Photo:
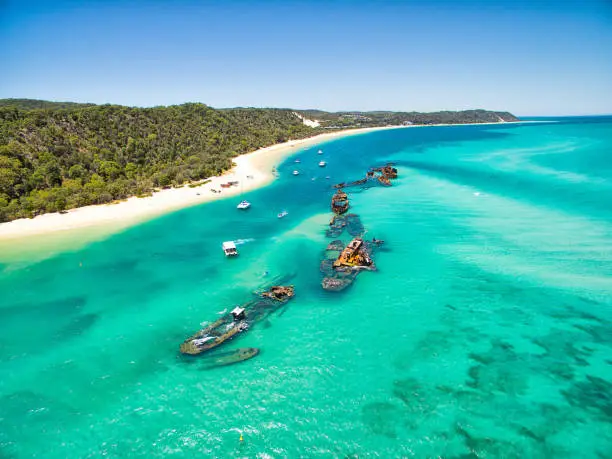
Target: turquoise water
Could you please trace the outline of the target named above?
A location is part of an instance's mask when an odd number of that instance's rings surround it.
[[[268,187],[245,195],[254,204],[247,213],[235,210],[238,198],[183,210],[138,226],[80,250],[35,263],[3,263],[0,268],[0,457],[253,457],[580,458],[611,457],[612,440],[612,118],[581,118],[512,126],[435,127],[382,131],[324,143],[325,170],[318,167],[318,146],[299,152],[279,167],[280,178]],[[375,255],[378,271],[361,273],[350,289],[336,294],[320,289],[319,260],[328,240],[330,183],[359,178],[369,166],[394,160],[401,175],[392,187],[350,191],[352,210],[359,213],[370,235],[387,241],[386,249]],[[207,371],[196,358],[186,362],[177,355],[180,342],[221,311],[246,300],[270,276],[293,273],[298,296],[283,311],[221,348],[256,347],[262,350],[253,360]],[[224,259],[219,244],[227,240],[243,240],[238,259]],[[290,176],[298,156],[301,176]],[[280,221],[275,215],[285,208],[290,214]]]

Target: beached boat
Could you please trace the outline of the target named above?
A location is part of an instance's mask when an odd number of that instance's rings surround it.
[[[222,248],[226,256],[229,257],[237,256],[238,252],[235,243],[232,241],[227,241],[222,243]]]
[[[250,208],[251,204],[249,201],[245,200],[243,200],[237,205],[237,209],[244,210]]]
[[[338,189],[336,193],[332,196],[331,205],[332,210],[335,214],[340,215],[344,213],[348,210],[349,206],[349,200],[347,195],[342,189]]]
[[[205,357],[200,360],[202,363],[202,369],[206,369],[206,370],[230,365],[251,359],[259,354],[260,350],[257,348],[240,348],[229,351],[217,353],[209,357]]]
[[[326,166],[326,162],[324,161],[320,161],[318,165],[320,166],[318,167],[324,167]]]
[[[284,210],[277,215],[278,219],[286,217],[288,214],[289,213],[285,210]]]

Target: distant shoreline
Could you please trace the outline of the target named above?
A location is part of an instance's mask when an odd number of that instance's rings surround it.
[[[391,129],[449,126],[482,125],[500,125],[522,123],[523,122],[511,122],[389,126],[340,130],[303,139],[293,140],[267,147],[233,158],[235,166],[225,174],[208,178],[202,185],[192,187],[187,184],[182,187],[158,191],[147,197],[134,197],[115,203],[88,206],[72,209],[64,213],[53,213],[45,214],[29,219],[20,219],[0,224],[0,243],[16,243],[27,242],[36,237],[60,234],[73,235],[80,230],[94,234],[96,239],[115,233],[130,226],[179,209],[233,196],[265,186],[274,180],[273,168],[300,148],[319,144],[332,139],[382,130]],[[229,181],[241,182],[238,186],[222,189],[219,185]],[[215,194],[212,189],[221,191]]]

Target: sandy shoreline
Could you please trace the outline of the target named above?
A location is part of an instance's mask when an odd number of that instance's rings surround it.
[[[188,186],[155,192],[152,196],[140,198],[134,197],[117,203],[87,206],[70,210],[65,214],[55,213],[41,215],[31,219],[22,219],[0,224],[0,259],[9,251],[15,252],[18,247],[10,247],[17,245],[24,249],[24,244],[34,251],[36,245],[55,246],[61,240],[68,240],[78,233],[79,244],[106,236],[138,223],[175,210],[237,195],[266,185],[274,179],[273,169],[282,161],[300,148],[316,145],[332,139],[380,130],[389,129],[443,126],[450,125],[412,125],[408,126],[391,126],[335,131],[304,139],[294,140],[264,148],[234,158],[235,167],[222,176],[211,177],[207,183],[192,188]],[[222,189],[219,184],[230,181],[239,181],[241,185]],[[506,124],[504,123],[475,123],[479,124]],[[215,194],[212,189],[222,191]],[[77,245],[74,241],[67,246]]]

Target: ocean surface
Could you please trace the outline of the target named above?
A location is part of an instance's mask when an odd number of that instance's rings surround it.
[[[30,263],[5,260],[0,263],[0,458],[196,457],[579,458],[612,458],[612,117],[555,119],[531,124],[441,127],[388,130],[339,139],[297,152],[278,167],[279,179],[267,187],[244,195],[253,205],[246,213],[236,209],[240,196],[169,214],[73,252]],[[374,255],[378,271],[361,273],[349,289],[338,293],[322,291],[319,266],[325,245],[332,183],[362,178],[368,167],[394,162],[400,175],[392,187],[348,188],[352,211],[360,215],[370,237],[386,240],[385,248]],[[260,348],[257,357],[231,366],[210,369],[202,360],[179,357],[179,343],[223,312],[253,298],[252,292],[276,276],[292,275],[297,297],[268,319],[218,349]],[[226,260],[220,248],[224,240],[238,240],[239,258]]]

